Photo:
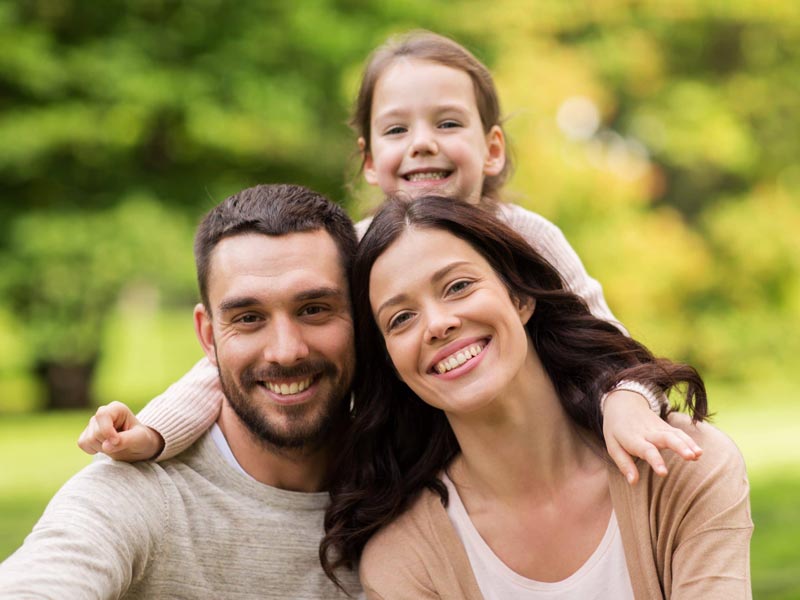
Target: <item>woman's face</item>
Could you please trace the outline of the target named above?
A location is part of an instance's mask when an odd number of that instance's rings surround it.
[[[376,260],[371,271],[369,295],[374,317],[385,339],[387,349],[399,377],[428,404],[452,413],[468,413],[486,406],[514,383],[529,353],[529,341],[524,325],[533,312],[533,302],[522,303],[512,300],[507,289],[485,259],[466,242],[446,231],[409,228]]]

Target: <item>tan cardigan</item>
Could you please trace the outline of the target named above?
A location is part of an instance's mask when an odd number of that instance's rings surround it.
[[[686,462],[671,452],[663,452],[670,474],[665,478],[657,477],[647,464],[639,463],[640,481],[635,487],[629,486],[614,465],[610,463],[608,473],[612,504],[617,517],[635,598],[645,600],[661,598],[674,599],[732,600],[752,598],[749,563],[749,544],[753,528],[749,504],[749,488],[743,458],[733,442],[720,431],[707,424],[692,426],[686,415],[671,415],[670,422],[690,434],[705,451],[697,462]],[[426,490],[407,512],[372,538],[365,549],[360,566],[360,576],[368,598],[417,600],[427,598],[481,600],[481,595],[465,551],[437,494]]]

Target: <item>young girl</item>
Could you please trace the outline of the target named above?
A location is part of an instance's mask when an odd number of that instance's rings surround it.
[[[749,543],[753,527],[749,507],[749,490],[743,458],[729,438],[702,421],[708,413],[703,381],[693,368],[655,357],[643,346],[592,315],[575,295],[567,291],[553,267],[501,221],[466,203],[443,197],[423,197],[412,200],[391,199],[381,208],[359,246],[350,276],[361,369],[355,383],[353,421],[338,453],[321,552],[324,570],[332,577],[338,565],[358,566],[367,598],[557,599],[576,598],[750,598]],[[633,377],[664,391],[681,384],[690,415],[671,413],[669,420],[713,451],[698,462],[685,462],[668,454],[672,473],[664,480],[643,468],[643,485],[628,486],[603,453],[598,399],[613,381]]]
[[[365,180],[387,195],[401,193],[414,197],[433,193],[466,200],[498,215],[556,267],[570,290],[582,297],[594,315],[621,328],[606,304],[599,284],[591,278],[558,228],[540,216],[514,205],[500,203],[499,193],[511,169],[501,119],[499,101],[490,72],[469,51],[450,39],[423,30],[390,40],[374,52],[366,66],[351,123],[358,135]],[[78,442],[87,453],[102,451],[117,459],[134,460],[155,457],[162,460],[180,453],[216,420],[223,397],[216,370],[204,358],[183,378],[146,406],[137,419],[120,402],[99,409]],[[669,448],[691,461],[703,451],[693,439],[656,416],[667,400],[636,381],[620,381],[603,402],[604,432],[609,453],[630,483],[635,483],[639,475],[628,453],[646,460],[660,476],[668,472],[657,448]],[[369,219],[356,224],[359,235],[364,235]]]

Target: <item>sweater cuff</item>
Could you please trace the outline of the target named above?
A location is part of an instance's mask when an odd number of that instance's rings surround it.
[[[137,416],[140,421],[160,434],[164,441],[164,448],[154,459],[158,461],[166,460],[179,454],[190,446],[217,420],[224,398],[217,369],[207,358],[203,358],[186,374],[163,393],[147,404]]]
[[[601,397],[600,404],[600,411],[604,413],[606,397],[613,392],[623,390],[639,394],[647,401],[652,411],[659,414],[662,406],[666,405],[668,402],[666,395],[655,388],[637,381],[629,380],[622,380],[615,385],[612,389]]]

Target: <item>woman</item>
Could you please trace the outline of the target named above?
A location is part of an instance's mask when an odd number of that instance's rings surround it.
[[[591,315],[582,301],[565,290],[556,271],[521,238],[489,214],[462,202],[430,197],[409,201],[393,199],[380,210],[358,249],[352,281],[360,364],[352,442],[342,451],[320,556],[329,576],[337,566],[358,564],[368,598],[566,598],[749,597],[749,541],[752,530],[744,462],[730,439],[702,421],[707,414],[704,384],[693,368],[653,357],[647,349]],[[603,447],[599,397],[622,379],[641,380],[667,392],[682,383],[690,416],[672,414],[669,421],[711,451],[696,463],[684,463],[673,455],[664,457],[673,473],[666,481],[641,468],[642,483],[632,489],[612,467]]]

